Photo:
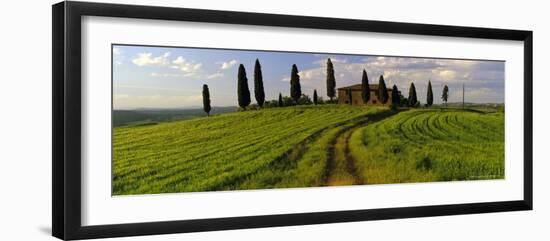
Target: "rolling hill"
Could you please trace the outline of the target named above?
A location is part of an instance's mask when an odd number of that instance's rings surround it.
[[[379,107],[356,107],[341,105],[323,105],[276,108],[231,113],[151,125],[124,126],[113,128],[113,195],[277,188],[388,183],[502,178],[504,174],[503,137],[503,112],[484,113],[479,111],[426,109],[394,111]]]
[[[132,125],[155,124],[160,122],[164,122],[181,120],[202,117],[206,116],[202,108],[190,108],[188,109],[146,109],[124,110],[113,110],[113,126],[118,127],[128,125]],[[212,107],[211,115],[214,115],[238,111],[238,107],[230,106],[226,107]]]

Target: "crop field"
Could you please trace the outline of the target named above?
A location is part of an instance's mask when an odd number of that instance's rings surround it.
[[[489,112],[454,110],[409,110],[387,119],[358,129],[350,136],[350,153],[356,164],[357,172],[362,179],[362,183],[368,184],[464,180],[489,179],[499,179],[504,178],[504,112]]]
[[[323,184],[327,157],[326,147],[337,130],[354,122],[358,122],[378,113],[387,111],[387,109],[326,105],[327,106],[289,107],[231,113],[195,119],[142,126],[114,128],[113,141],[113,195],[205,191],[232,189],[308,186]]]
[[[498,111],[489,113],[478,111],[427,109],[418,109],[395,111],[380,107],[355,107],[343,105],[323,105],[276,108],[222,114],[209,117],[139,126],[115,127],[113,133],[113,195],[278,188],[326,186],[458,180],[492,179],[504,177],[504,114]]]

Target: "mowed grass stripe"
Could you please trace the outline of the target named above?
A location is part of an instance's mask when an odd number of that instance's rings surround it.
[[[434,181],[455,180],[488,179],[504,178],[504,113],[500,113],[482,114],[484,113],[455,110],[446,111],[436,110],[410,110],[369,126],[364,127],[353,133],[350,139],[350,151],[357,160],[357,166],[367,183],[388,183]]]
[[[205,152],[205,148],[212,147],[212,152],[219,152],[220,147],[226,148],[237,147],[241,147],[240,145],[246,144],[249,142],[257,141],[253,138],[261,139],[266,137],[261,135],[259,135],[256,130],[255,132],[248,132],[250,133],[245,132],[240,136],[242,140],[247,140],[243,143],[237,142],[231,142],[224,146],[205,146],[204,143],[195,142],[190,145],[187,145],[188,149],[195,150],[200,150],[200,157],[210,154]],[[150,154],[155,155],[161,152],[171,152],[175,153],[180,152],[180,150],[174,149],[162,149]],[[175,141],[170,143],[173,145],[184,145],[189,144],[186,142]],[[208,133],[214,136],[221,136],[214,133]],[[195,136],[190,135],[186,135],[186,137],[193,137]],[[201,149],[196,147],[205,147]],[[224,135],[229,133],[223,133]],[[188,138],[186,139],[192,139]]]
[[[113,172],[114,194],[154,193],[215,190],[240,178],[249,175],[266,166],[280,155],[312,134],[329,126],[365,115],[366,109],[341,106],[320,106],[316,107],[291,107],[242,112],[184,121],[147,126],[114,128],[114,168]]]
[[[329,148],[339,134],[347,128],[355,126],[367,120],[372,116],[389,111],[384,108],[371,108],[358,118],[335,124],[324,129],[319,133],[312,136],[293,148],[287,155],[272,165],[267,165],[251,175],[246,177],[238,182],[225,188],[225,190],[244,189],[273,188],[308,187],[326,185],[327,171],[328,170]]]

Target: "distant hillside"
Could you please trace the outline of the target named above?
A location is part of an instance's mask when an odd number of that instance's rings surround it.
[[[475,103],[465,102],[464,105],[466,107],[500,107],[504,106],[504,103]],[[462,107],[463,103],[461,102],[448,102],[447,105],[449,107]],[[434,104],[434,106],[445,106],[445,104]]]
[[[147,109],[125,110],[113,110],[113,123],[114,127],[129,125],[134,125],[147,124],[179,120],[188,119],[206,116],[205,112],[200,108],[194,108],[190,109]],[[233,112],[237,110],[237,107],[213,107],[210,114],[213,115],[224,113]]]
[[[471,103],[465,102],[464,104],[464,108],[471,110],[473,110],[485,112],[503,112],[505,107],[504,103]],[[440,107],[454,109],[462,109],[464,103],[460,102],[449,102],[446,106],[443,104],[434,104],[433,107]]]

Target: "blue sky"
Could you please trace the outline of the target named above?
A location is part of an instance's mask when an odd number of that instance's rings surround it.
[[[301,78],[302,92],[311,96],[315,88],[320,96],[326,99],[326,59],[331,58],[334,65],[337,88],[360,83],[363,68],[367,71],[370,83],[377,83],[379,76],[383,74],[388,86],[396,85],[407,98],[410,82],[415,83],[419,100],[425,104],[426,88],[429,80],[433,81],[434,103],[441,103],[441,91],[444,85],[448,85],[450,89],[449,102],[462,101],[462,83],[466,86],[465,101],[480,103],[504,103],[504,62],[494,61],[460,60],[398,57],[280,52],[187,48],[175,48],[139,46],[113,45],[113,104],[115,109],[158,108],[179,108],[200,107],[202,103],[201,93],[203,84],[209,85],[212,106],[237,106],[237,69],[239,64],[243,64],[246,70],[253,101],[253,81],[254,61],[259,58],[262,68],[266,100],[276,99],[279,93],[287,96],[290,88],[289,79],[292,64],[297,64]]]

